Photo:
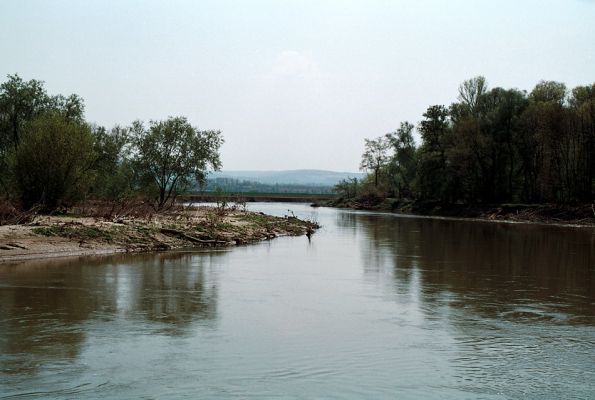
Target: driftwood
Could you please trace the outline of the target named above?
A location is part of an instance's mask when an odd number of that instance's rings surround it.
[[[160,228],[160,232],[167,235],[171,235],[176,236],[195,243],[206,244],[227,244],[227,241],[222,240],[210,239],[201,239],[187,234],[181,231],[175,229],[167,228]]]
[[[42,209],[42,205],[35,205],[26,211],[20,211],[7,200],[0,200],[0,225],[17,225],[29,223],[35,218]]]

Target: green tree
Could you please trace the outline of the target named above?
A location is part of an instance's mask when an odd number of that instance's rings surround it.
[[[360,165],[360,169],[364,171],[373,171],[374,175],[374,184],[377,188],[378,184],[380,171],[385,167],[389,159],[388,155],[389,143],[386,137],[379,137],[375,139],[365,139],[365,146]]]
[[[419,187],[422,197],[426,199],[447,201],[450,177],[447,172],[446,153],[449,143],[450,124],[449,123],[449,111],[442,105],[435,105],[429,107],[423,115],[425,119],[420,122],[418,129],[421,135],[423,141],[419,151],[419,169],[418,173]]]
[[[483,96],[487,91],[487,83],[485,77],[481,76],[478,76],[465,81],[459,86],[459,100],[464,107],[473,115],[475,115],[479,112],[481,105],[481,100]]]
[[[132,151],[131,147],[129,129],[118,126],[116,126],[109,131],[102,127],[93,127],[94,147],[96,158],[93,164],[93,168],[95,176],[91,190],[90,195],[97,198],[116,200],[122,199],[128,197],[134,193],[134,176],[130,160]]]
[[[66,119],[83,123],[84,104],[81,98],[75,94],[65,97],[61,95],[55,96],[49,96],[44,87],[44,82],[37,80],[25,81],[16,74],[8,76],[8,80],[0,85],[0,186],[4,191],[6,195],[10,195],[11,189],[8,183],[14,177],[9,175],[12,170],[8,164],[9,158],[14,157],[14,154],[23,138],[25,126],[42,114],[50,112],[61,115]]]
[[[95,157],[93,149],[93,139],[90,128],[87,124],[66,119],[62,114],[46,113],[37,117],[26,125],[23,130],[24,134],[17,149],[14,154],[13,169],[15,185],[18,189],[18,193],[24,207],[28,208],[36,204],[42,204],[45,211],[51,211],[59,207],[67,205],[83,196],[92,174],[91,170]]]
[[[51,101],[44,88],[43,82],[36,80],[24,81],[17,75],[9,75],[8,80],[0,85],[0,144],[4,148],[11,146],[16,147],[20,141],[24,125],[42,112],[48,109]]]
[[[17,147],[21,139],[23,129],[26,124],[42,113],[50,111],[60,113],[67,119],[82,122],[84,114],[84,103],[81,97],[74,94],[67,97],[62,95],[50,96],[46,92],[43,81],[33,80],[25,81],[16,74],[8,76],[8,80],[0,85],[0,149],[10,146]]]
[[[206,172],[210,168],[218,170],[221,165],[219,150],[223,142],[221,131],[200,131],[194,127],[183,117],[171,117],[164,121],[151,121],[147,129],[141,122],[137,121],[131,127],[134,146],[133,166],[142,186],[155,200],[155,209],[161,209],[169,203],[174,201],[179,192],[187,189],[193,179],[200,183],[204,182]]]
[[[539,202],[548,201],[563,201],[565,196],[563,192],[561,171],[563,162],[562,149],[566,128],[567,118],[565,105],[566,95],[566,87],[562,83],[547,81],[542,81],[536,85],[529,95],[529,102],[521,117],[523,133],[520,143],[521,156],[525,179],[524,186],[525,192],[524,196],[527,200]]]
[[[476,143],[479,156],[477,160],[481,175],[478,182],[478,191],[480,200],[486,202],[495,201],[499,202],[513,200],[515,183],[518,173],[517,153],[514,144],[520,134],[519,117],[528,104],[525,93],[514,89],[508,90],[501,88],[495,88],[482,95],[479,123],[480,128],[478,132],[480,139]]]
[[[358,193],[358,184],[359,182],[357,178],[349,178],[347,179],[343,179],[332,188],[332,191],[338,194],[341,198],[350,199],[357,197]]]
[[[396,132],[388,134],[387,138],[393,150],[393,155],[389,164],[389,169],[393,183],[396,187],[397,197],[412,197],[414,190],[415,179],[417,172],[416,146],[413,137],[414,126],[408,122],[402,122]]]
[[[576,144],[574,147],[576,168],[575,178],[576,190],[575,197],[583,201],[592,201],[595,196],[595,84],[584,86],[578,86],[572,90],[572,94],[569,100],[572,117],[573,137]]]
[[[530,99],[536,102],[548,103],[553,104],[563,105],[565,101],[566,95],[566,87],[564,83],[553,81],[545,81],[541,80],[535,87],[530,94]]]

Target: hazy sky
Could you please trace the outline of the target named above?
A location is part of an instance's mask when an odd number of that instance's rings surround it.
[[[491,86],[515,87],[529,90],[541,79],[564,81],[569,87],[595,82],[595,0],[444,1],[372,1],[53,1],[1,0],[0,5],[0,76],[17,73],[25,79],[43,79],[50,93],[79,94],[85,99],[87,119],[102,125],[127,124],[136,119],[163,119],[170,115],[185,115],[201,129],[222,129],[226,142],[222,150],[224,169],[285,169],[310,168],[357,171],[365,137],[375,137],[394,130],[405,119],[417,124],[429,104],[448,104],[456,99],[459,82],[482,73]]]

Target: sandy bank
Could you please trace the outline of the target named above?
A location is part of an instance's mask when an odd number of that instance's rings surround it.
[[[7,262],[38,258],[107,254],[122,252],[135,252],[158,251],[192,247],[201,248],[208,247],[241,245],[286,235],[299,236],[313,233],[319,226],[314,222],[301,220],[292,216],[276,217],[248,211],[211,208],[212,207],[194,207],[172,212],[156,214],[145,218],[120,218],[114,221],[99,218],[68,216],[38,216],[30,224],[0,226],[0,262]]]

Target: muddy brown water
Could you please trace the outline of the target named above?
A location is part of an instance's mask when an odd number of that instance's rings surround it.
[[[309,240],[305,237],[281,238],[255,245],[219,250],[34,261],[0,266],[0,399],[104,399],[108,398],[181,399],[303,399],[318,398],[341,399],[494,399],[595,398],[595,234],[594,229],[521,224],[509,224],[411,217],[310,207],[299,204],[249,204],[250,208],[283,216],[290,208],[296,215],[318,220],[324,227]]]

